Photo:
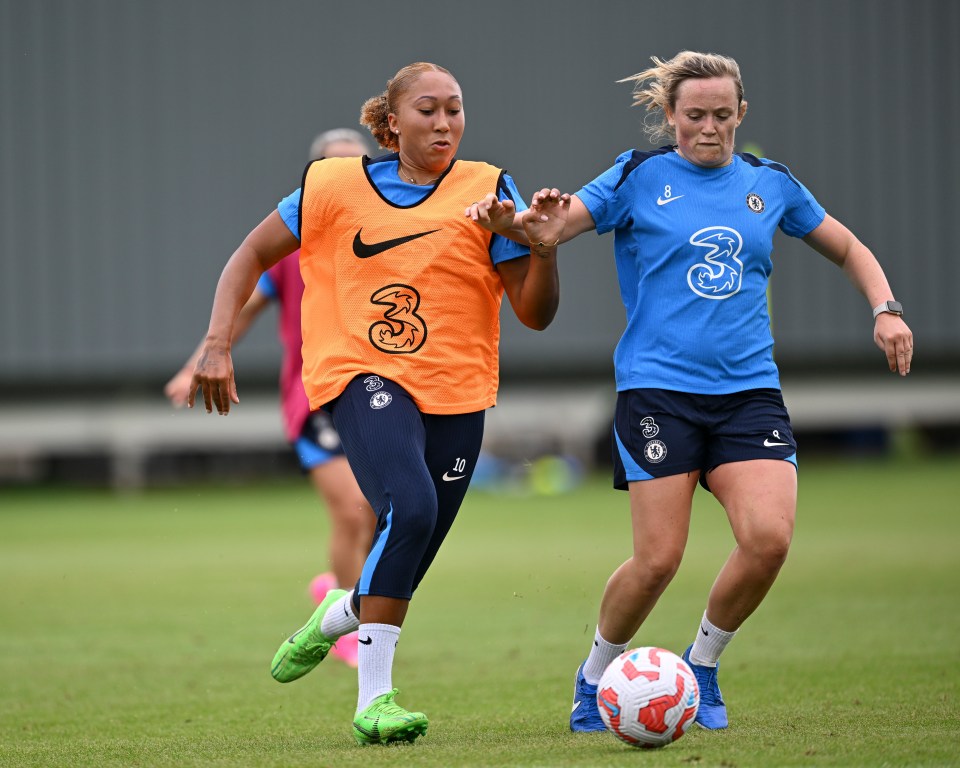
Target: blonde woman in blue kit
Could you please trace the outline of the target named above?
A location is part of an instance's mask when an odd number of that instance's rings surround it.
[[[685,657],[696,674],[702,694],[696,721],[708,730],[728,727],[728,715],[717,681],[720,654],[767,594],[785,561],[793,534],[797,500],[796,444],[781,394],[766,299],[775,231],[800,239],[841,268],[873,311],[873,335],[891,370],[905,377],[911,366],[914,340],[876,257],[845,226],[828,214],[785,165],[734,151],[735,132],[747,112],[739,66],[726,56],[685,51],[632,77],[636,104],[651,112],[648,132],[671,143],[653,151],[627,150],[609,169],[572,196],[561,244],[586,231],[614,232],[614,249],[627,325],[614,353],[618,396],[614,423],[615,487],[630,491],[634,554],[611,575],[603,592],[596,633],[587,658],[577,671],[570,727],[576,731],[604,730],[597,703],[597,682],[608,664],[627,648],[679,568],[688,537],[693,495],[698,482],[714,494],[725,510],[737,544],[717,577]],[[466,214],[488,229],[516,237],[520,227],[508,205],[488,197]]]

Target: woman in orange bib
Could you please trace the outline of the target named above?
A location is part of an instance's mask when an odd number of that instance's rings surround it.
[[[301,185],[251,232],[229,260],[218,283],[209,329],[194,373],[190,405],[200,387],[207,410],[227,414],[237,397],[230,351],[232,324],[262,272],[298,248],[305,289],[302,303],[304,385],[312,408],[330,411],[355,477],[377,516],[376,532],[360,579],[352,590],[332,590],[306,624],[284,641],[274,658],[271,673],[280,683],[298,679],[322,662],[339,637],[359,629],[359,693],[352,734],[360,744],[413,740],[427,731],[427,716],[398,706],[392,680],[393,656],[411,597],[433,560],[462,503],[480,451],[485,409],[495,404],[498,385],[499,310],[504,292],[521,323],[541,331],[553,320],[560,297],[555,248],[566,219],[568,197],[552,189],[536,193],[527,211],[510,176],[492,165],[455,159],[465,125],[462,93],[455,77],[438,65],[419,62],[400,69],[382,94],[365,102],[360,119],[389,154],[376,158],[329,158],[308,164]],[[528,246],[489,233],[463,217],[464,209],[491,193],[522,212]]]

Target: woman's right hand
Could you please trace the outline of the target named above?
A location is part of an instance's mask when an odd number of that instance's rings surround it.
[[[512,200],[507,199],[502,201],[494,193],[488,193],[482,200],[474,203],[465,210],[465,216],[486,229],[497,234],[509,236],[509,232],[514,226],[516,208]]]
[[[231,402],[240,404],[236,389],[231,354],[227,346],[206,341],[200,351],[197,364],[191,379],[189,396],[187,402],[188,407],[193,408],[198,387],[202,392],[206,411],[211,414],[214,404],[219,414],[224,415],[229,414]]]

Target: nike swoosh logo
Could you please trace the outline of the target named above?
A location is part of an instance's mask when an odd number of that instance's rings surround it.
[[[465,477],[464,475],[458,476],[450,476],[446,471],[442,477],[443,481],[455,481],[461,479]]]
[[[364,639],[358,638],[358,642],[361,644],[367,645],[371,645],[372,643],[372,638],[368,636],[366,639]]]
[[[665,199],[659,196],[656,202],[658,206],[662,206],[669,203],[684,197],[684,195],[679,195],[671,197]]]
[[[785,446],[789,446],[789,443],[779,442],[771,442],[769,439],[765,439],[763,445],[766,447]]]
[[[362,228],[356,233],[353,243],[353,250],[355,255],[359,258],[369,258],[408,242],[439,231],[438,229],[423,232],[411,235],[370,244],[364,243],[361,238]]]
[[[709,636],[709,633],[704,629],[702,625],[701,624],[700,630],[701,628],[701,632],[706,636]]]
[[[571,711],[574,712],[579,708],[582,702],[581,700],[578,700],[574,703]]]

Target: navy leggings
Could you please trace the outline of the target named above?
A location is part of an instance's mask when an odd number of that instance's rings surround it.
[[[408,393],[395,382],[373,375],[361,375],[352,380],[341,395],[328,406],[355,478],[378,518],[373,542],[354,595],[355,606],[362,595],[409,599],[426,573],[456,517],[476,465],[482,441],[485,411],[453,415],[422,414]]]

